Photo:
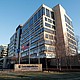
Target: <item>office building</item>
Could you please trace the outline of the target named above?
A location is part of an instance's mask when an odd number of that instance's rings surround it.
[[[14,54],[16,55],[17,58],[19,58],[21,58],[18,60],[21,60],[21,63],[30,63],[31,58],[33,63],[36,61],[37,58],[39,61],[39,63],[44,62],[44,59],[50,58],[48,59],[59,57],[72,56],[76,55],[76,42],[75,38],[74,33],[72,22],[72,21],[68,15],[67,14],[64,8],[60,5],[59,4],[52,8],[49,7],[43,4],[43,5],[40,6],[35,12],[27,21],[27,22],[20,27],[20,26],[16,29],[16,33],[11,37],[10,42],[10,49],[9,47],[10,51],[9,56]],[[17,57],[16,53],[17,55],[18,52],[16,51],[19,51],[19,53],[18,57]],[[33,60],[34,58],[35,60],[35,61]]]

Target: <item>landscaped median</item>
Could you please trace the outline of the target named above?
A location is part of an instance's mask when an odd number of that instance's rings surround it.
[[[18,71],[20,72],[8,71],[2,71],[4,72],[0,72],[0,80],[19,80],[17,79],[22,80],[80,80],[80,72],[25,72],[27,71],[22,72]]]

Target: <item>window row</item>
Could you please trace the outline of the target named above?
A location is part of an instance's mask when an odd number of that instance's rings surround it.
[[[27,24],[22,28],[22,35],[25,35],[25,33],[29,34],[29,31],[31,31],[32,32],[33,31],[34,32],[36,27],[39,26],[39,25],[42,26],[43,25],[42,18],[38,20],[37,20],[37,22],[35,22],[33,25],[26,27],[27,26]],[[33,30],[34,30],[34,31]]]
[[[37,50],[40,46],[44,45],[44,41],[40,42],[37,41],[37,42],[32,43],[30,49],[32,49],[37,48]]]
[[[38,48],[36,48],[30,49],[30,54],[32,54],[36,53],[36,55],[39,51],[39,53],[43,51],[55,51],[55,47],[48,47],[43,45]],[[23,55],[24,54],[28,53],[28,50],[26,53],[24,51]]]
[[[41,53],[39,52],[46,50],[45,46],[43,44],[41,47],[40,45],[37,49],[37,47],[32,49],[30,49],[30,51],[33,55],[33,53],[39,53],[37,52]]]
[[[22,32],[26,30],[28,26],[30,26],[34,24],[41,16],[45,14],[45,8],[41,8],[32,18],[28,21],[24,27],[23,26]]]
[[[43,8],[39,10],[34,16],[34,23],[40,16],[45,15],[45,8]]]
[[[67,28],[67,30],[70,34],[74,35],[74,33]]]
[[[52,17],[50,18],[55,19],[54,14],[55,13],[47,9],[46,10],[46,16],[48,17]]]
[[[55,30],[56,28],[54,24],[54,26],[48,23],[45,23],[45,26],[51,28]]]
[[[33,42],[35,42],[38,38],[35,37],[39,36],[39,34],[43,32],[44,30],[44,28],[42,28],[40,29],[33,34],[30,35],[32,36],[25,35],[21,40],[21,44],[23,44],[31,39],[32,43]],[[41,37],[42,36],[40,36],[40,37]],[[33,40],[34,41],[32,41],[32,40]]]
[[[45,40],[45,44],[50,45],[56,46],[55,45],[55,41]]]
[[[70,44],[69,43],[69,47],[73,48],[71,49],[76,49],[76,47],[74,45]]]
[[[73,31],[73,28],[66,24],[66,25],[69,29]]]
[[[34,32],[36,31],[42,26],[39,25],[35,27],[34,26],[33,30],[29,30],[31,31],[27,30],[23,33],[22,34],[22,38],[29,37],[31,36],[29,35],[33,36],[31,35],[36,33]]]
[[[44,28],[44,31],[52,34],[56,34],[57,33],[53,30],[47,29],[49,28]]]
[[[10,39],[10,41],[13,41],[16,37],[16,32]]]
[[[65,15],[65,20],[68,24],[72,26],[72,22],[65,14],[64,17]]]
[[[55,26],[55,21],[47,18],[45,16],[45,21],[47,21],[54,24]]]
[[[49,47],[45,46],[47,51],[55,51],[55,47]]]
[[[75,40],[75,38],[69,34],[67,32],[68,37],[74,40]]]
[[[49,34],[45,34],[45,38],[47,38],[53,40],[54,40],[54,36]]]
[[[73,44],[76,45],[76,42],[68,38],[68,41]]]

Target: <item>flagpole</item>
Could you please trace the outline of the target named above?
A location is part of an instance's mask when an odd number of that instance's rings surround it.
[[[21,53],[19,51],[19,65],[20,63]]]
[[[18,57],[18,62],[20,65],[20,60],[21,56],[20,49],[17,49]]]
[[[38,64],[40,64],[40,60],[39,51],[39,43],[37,41],[38,53]]]

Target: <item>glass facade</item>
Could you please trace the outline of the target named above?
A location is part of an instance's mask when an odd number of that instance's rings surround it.
[[[36,11],[33,15],[26,23],[22,28],[21,43],[21,47],[24,46],[29,43],[29,48],[25,49],[24,52],[21,48],[22,56],[26,55],[25,56],[29,55],[28,54],[29,52],[31,56],[32,55],[38,54],[39,51],[39,55],[46,54],[47,54],[47,50],[49,53],[49,51],[53,51],[51,52],[55,51],[54,45],[51,44],[54,44],[53,40],[54,41],[53,35],[55,35],[55,32],[53,28],[52,30],[53,20],[54,20],[52,16],[51,18],[51,14],[52,11],[49,10],[44,7],[41,7],[38,11],[37,9],[37,13]],[[50,40],[46,40],[45,36],[45,32],[49,34],[52,34],[48,36],[50,37],[49,38]],[[43,21],[43,18],[45,18],[45,16],[48,17],[50,17],[49,19],[47,18],[47,20]],[[51,45],[53,46],[52,47],[48,47],[46,46]],[[47,27],[50,27],[52,29],[48,29]],[[48,21],[48,23],[46,22],[44,21]],[[43,25],[45,22],[45,26]],[[47,55],[43,56],[43,57],[47,57],[45,56]],[[51,39],[53,41],[50,41]],[[46,26],[46,28],[44,27]]]
[[[38,11],[38,12],[33,15],[35,16],[32,16],[32,17],[27,23],[24,27],[23,25],[22,31],[21,42],[21,48],[24,44],[24,46],[29,43],[29,48],[25,49],[25,53],[22,49],[20,50],[24,52],[21,53],[25,55],[28,55],[28,53],[31,54],[37,54],[38,50],[39,50],[39,52],[43,50],[44,50],[45,46],[44,48],[43,41],[43,34],[44,28],[41,26],[43,26],[43,22],[42,18],[44,17],[42,17],[45,13],[44,9],[45,10],[43,7]],[[30,25],[27,24],[31,23],[30,24]],[[39,49],[38,48],[39,46]],[[30,49],[30,50],[29,51],[29,49]],[[24,55],[22,55],[22,56],[23,56]]]

